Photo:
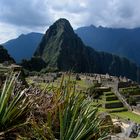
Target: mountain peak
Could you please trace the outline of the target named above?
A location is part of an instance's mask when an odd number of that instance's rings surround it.
[[[92,24],[88,27],[95,28],[96,28],[96,26]]]
[[[70,23],[67,19],[63,18],[58,19],[54,24],[57,23],[66,24],[70,24]]]
[[[87,59],[83,60],[84,56],[80,54],[82,54],[84,49],[84,45],[80,38],[76,35],[73,29],[68,20],[62,18],[58,20],[52,25],[51,25],[42,39],[42,40],[37,49],[34,55],[37,57],[41,57],[46,63],[47,65],[47,69],[51,68],[55,69],[64,70],[68,70],[71,68],[75,67],[75,65],[81,64],[80,61],[84,61],[83,62]],[[63,60],[63,63],[60,62]],[[79,60],[78,61],[78,62],[75,61]],[[82,70],[80,71],[85,71],[83,70]],[[81,66],[77,67],[78,68]]]
[[[61,18],[57,20],[53,25],[57,25],[57,26],[65,28],[66,27],[72,28],[69,21],[68,20],[64,18]]]
[[[59,54],[59,50],[60,50],[64,47],[68,46],[72,46],[68,43],[71,43],[68,41],[72,39],[74,40],[77,36],[74,31],[71,25],[67,19],[61,18],[60,19],[56,21],[53,25],[52,24],[46,32],[34,55],[37,56],[47,56],[43,53],[48,51],[44,51],[49,49],[51,51],[56,49]],[[47,57],[42,57],[45,59],[47,59]],[[49,52],[48,57],[50,54]]]
[[[67,71],[71,70],[75,72],[80,72],[101,73],[103,74],[108,73],[112,75],[121,76],[119,75],[125,76],[129,78],[136,79],[137,73],[136,75],[137,69],[138,69],[136,65],[130,62],[129,60],[115,56],[111,54],[100,52],[98,52],[89,47],[86,47],[83,43],[81,39],[75,34],[69,22],[65,19],[59,19],[47,30],[45,35],[43,37],[41,42],[36,51],[34,55],[35,55],[36,58],[39,58],[44,61],[46,66],[45,66],[44,70],[47,71],[57,71],[55,70],[63,71]],[[131,72],[128,72],[128,68],[129,70]]]
[[[53,34],[51,33],[55,34],[60,33],[58,34],[65,32],[71,34],[72,33],[73,35],[74,32],[72,27],[68,20],[63,18],[61,18],[57,20],[54,24],[50,26],[49,30],[47,30],[46,34],[49,33],[50,33]]]

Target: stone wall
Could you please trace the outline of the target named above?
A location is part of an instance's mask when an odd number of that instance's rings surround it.
[[[119,82],[118,84],[118,88],[126,88],[132,86],[136,86],[137,84],[136,83],[128,82]]]

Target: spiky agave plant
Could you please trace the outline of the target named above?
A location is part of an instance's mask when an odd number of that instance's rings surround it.
[[[51,99],[50,104],[46,106],[47,122],[43,123],[43,127],[39,126],[40,128],[36,127],[35,129],[39,132],[35,131],[40,134],[42,138],[45,137],[49,137],[53,140],[57,139],[64,140],[88,140],[92,139],[97,140],[101,140],[105,138],[107,133],[100,133],[100,129],[102,120],[100,120],[97,114],[98,108],[94,107],[92,101],[88,101],[85,96],[82,92],[76,92],[75,85],[71,82],[70,78],[64,85],[63,79],[64,79],[63,77],[61,84],[59,88],[53,92]],[[48,131],[49,136],[47,136],[43,135],[43,131],[44,132]],[[45,105],[45,103],[41,102],[43,103],[43,108]]]
[[[76,92],[75,87],[75,85],[70,85],[68,80],[67,86],[66,84],[65,88],[61,94],[62,94],[63,98],[64,101],[59,105],[59,112],[60,130],[60,140],[86,140],[93,139],[95,140],[100,139],[100,140],[105,138],[106,137],[106,133],[100,133],[100,127],[102,120],[100,120],[97,114],[98,108],[96,107],[94,107],[93,102],[86,99],[85,95],[81,92]]]
[[[4,84],[2,91],[0,91],[0,135],[4,135],[3,134],[17,128],[18,127],[22,124],[24,124],[26,120],[27,119],[23,117],[28,111],[29,107],[31,104],[30,98],[26,95],[25,96],[26,89],[25,89],[22,91],[18,90],[20,91],[16,93],[14,93],[14,90],[17,78],[16,74],[13,73],[7,78]],[[23,120],[24,118],[24,121],[20,121]]]

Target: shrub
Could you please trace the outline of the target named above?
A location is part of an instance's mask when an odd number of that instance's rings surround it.
[[[32,125],[35,131],[40,137],[39,139],[49,139],[72,140],[93,139],[95,140],[100,139],[104,139],[106,136],[106,131],[103,132],[105,133],[100,133],[101,125],[102,120],[98,118],[97,111],[98,111],[97,107],[94,107],[93,102],[86,99],[84,94],[80,92],[76,92],[75,87],[72,82],[69,81],[64,84],[63,82],[64,78],[63,77],[60,87],[55,90],[54,89],[52,94],[46,96],[45,94],[39,99],[41,99],[38,103],[38,109],[34,109],[40,114],[34,116]],[[41,118],[42,115],[42,120]]]
[[[25,94],[26,93],[26,89],[23,90],[15,93],[14,90],[16,82],[17,79],[16,74],[12,74],[9,78],[6,79],[4,86],[0,94],[0,135],[4,135],[4,134],[13,130],[15,130],[20,127],[18,126],[24,125],[26,121],[26,116],[25,118],[26,112],[27,114],[32,103],[31,102],[30,97]]]

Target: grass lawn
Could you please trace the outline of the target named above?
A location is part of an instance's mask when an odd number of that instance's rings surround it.
[[[110,101],[105,101],[105,103],[120,103],[122,101],[118,100],[114,100]]]
[[[140,124],[140,115],[138,115],[134,113],[128,111],[124,112],[112,113],[114,115],[120,117],[124,119],[128,119],[128,118],[133,121]]]
[[[30,78],[29,78],[25,78],[25,79],[29,85],[34,83],[33,82]]]
[[[100,108],[98,109],[99,113],[107,112],[106,111],[106,109],[102,107],[98,107]]]
[[[91,86],[89,85],[83,80],[77,80],[76,83],[77,86],[80,86],[78,87],[82,89],[86,89]]]

